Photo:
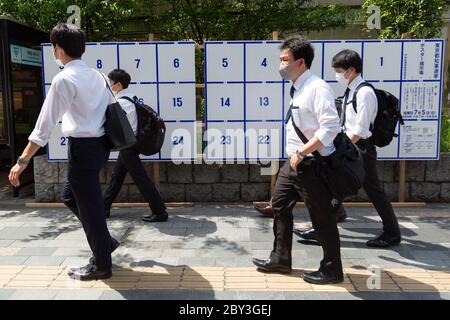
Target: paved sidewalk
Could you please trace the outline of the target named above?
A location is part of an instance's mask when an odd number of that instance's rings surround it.
[[[79,282],[70,280],[66,275],[67,267],[85,265],[91,254],[79,222],[65,209],[25,209],[22,201],[2,201],[0,209],[0,299],[271,299],[450,299],[450,208],[448,204],[438,204],[420,208],[396,208],[404,240],[402,244],[392,249],[380,250],[366,247],[364,242],[380,233],[381,223],[373,208],[348,208],[349,218],[346,223],[339,224],[343,259],[346,277],[343,284],[324,286],[309,285],[300,278],[301,271],[316,269],[323,254],[319,246],[299,244],[294,235],[293,254],[293,273],[289,275],[266,274],[257,272],[251,262],[252,257],[268,258],[273,240],[271,219],[259,217],[251,205],[198,204],[189,208],[169,208],[169,222],[150,224],[139,219],[148,212],[144,209],[114,209],[108,223],[113,236],[121,240],[122,244],[113,255],[113,277],[107,281]],[[309,218],[304,208],[295,208],[295,227],[309,227]],[[370,287],[378,284],[377,289]]]

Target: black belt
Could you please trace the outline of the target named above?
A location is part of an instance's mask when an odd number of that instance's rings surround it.
[[[74,141],[78,140],[80,141],[97,140],[102,140],[107,136],[97,137],[72,137],[70,136],[68,137],[69,141]]]

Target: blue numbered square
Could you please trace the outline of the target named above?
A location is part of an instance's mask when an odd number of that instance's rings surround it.
[[[118,63],[117,56],[117,45],[113,43],[97,43],[95,44],[91,43],[86,45],[86,50],[83,56],[82,55],[82,60],[86,62],[87,65],[107,75],[111,71],[116,68]]]
[[[233,122],[231,123],[208,123],[206,134],[207,145],[205,151],[207,161],[208,160],[245,160],[245,135],[243,122]]]
[[[128,87],[130,88],[129,89],[130,93],[134,95],[138,98],[139,102],[147,105],[154,109],[157,113],[158,111],[157,85],[155,84],[151,84],[141,85],[133,84]]]
[[[195,120],[196,118],[195,84],[160,84],[160,114],[163,119],[172,120]]]
[[[158,45],[158,59],[159,81],[162,82],[195,82],[195,47],[194,43],[176,44],[166,44],[162,43]]]
[[[275,83],[265,84],[254,84],[250,83],[246,85],[246,120],[282,120],[282,106],[283,102],[282,95],[282,84]]]
[[[314,49],[314,57],[310,70],[316,75],[320,77],[322,77],[323,67],[322,63],[323,61],[323,53],[322,49],[323,47],[323,43],[321,42],[312,41],[312,45]]]
[[[244,120],[244,88],[243,84],[229,84],[225,85],[221,84],[209,84],[207,87],[207,111],[206,120]]]
[[[166,122],[166,129],[167,129],[164,143],[161,152],[161,159],[166,160],[192,160],[196,158],[197,132],[196,128],[198,124],[194,121],[189,122]]]
[[[229,42],[226,44],[218,44],[205,42],[205,53],[206,75],[206,82],[213,82],[244,81],[244,45],[240,43],[235,43]]]
[[[156,65],[156,45],[148,44],[118,44],[119,58],[119,67],[127,71],[131,77],[131,81],[135,83],[148,82],[157,82]]]
[[[363,75],[366,80],[400,80],[401,76],[401,42],[367,42],[363,43],[364,47],[363,70]]]
[[[324,67],[324,75],[323,79],[326,81],[336,81],[336,74],[332,66],[332,60],[335,55],[339,52],[345,49],[350,49],[356,51],[361,56],[362,49],[362,45],[360,41],[356,42],[342,41],[337,42],[323,42],[324,50],[324,55],[323,59]]]
[[[43,82],[47,84],[51,83],[55,75],[59,73],[65,67],[60,67],[56,64],[53,53],[53,48],[51,44],[43,44],[42,47],[43,55],[43,59],[44,77]]]
[[[250,160],[276,160],[281,158],[283,154],[282,135],[283,135],[282,122],[278,121],[279,122],[265,122],[247,123],[246,128],[246,137],[247,141],[246,146],[247,152],[247,158]]]
[[[282,80],[279,74],[279,69],[280,61],[279,56],[280,52],[278,48],[281,43],[259,43],[250,42],[246,44],[246,81],[280,81]]]

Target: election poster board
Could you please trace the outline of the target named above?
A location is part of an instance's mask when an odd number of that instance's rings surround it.
[[[206,107],[205,122],[207,146],[205,150],[206,159],[211,161],[230,160],[285,160],[285,119],[290,103],[290,83],[281,79],[278,70],[280,62],[279,57],[279,47],[281,41],[209,41],[204,43],[205,53],[205,93]],[[312,72],[321,77],[331,86],[336,96],[342,96],[345,89],[337,83],[331,63],[333,56],[343,49],[352,49],[359,53],[363,61],[363,78],[378,88],[388,91],[398,98],[405,124],[397,128],[398,137],[393,139],[391,144],[383,148],[378,148],[378,159],[387,160],[439,160],[439,140],[443,77],[444,40],[438,39],[426,40],[334,40],[312,41],[315,51],[315,57],[311,68]]]
[[[164,120],[167,128],[166,137],[161,152],[152,156],[140,156],[145,161],[193,161],[197,158],[195,76],[195,42],[121,42],[87,43],[85,53],[81,58],[89,66],[96,69],[106,75],[114,69],[119,68],[126,70],[131,76],[131,82],[129,88],[141,101],[154,109]],[[63,136],[61,132],[61,124],[60,122],[53,132],[47,147],[49,161],[67,161],[67,148],[68,138]],[[53,77],[61,70],[54,61],[52,44],[42,44],[43,81],[45,94],[49,90]],[[112,152],[109,160],[117,160],[118,152]]]

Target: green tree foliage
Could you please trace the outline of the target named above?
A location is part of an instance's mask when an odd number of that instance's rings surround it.
[[[246,1],[224,0],[116,0],[0,0],[0,14],[7,14],[17,19],[42,30],[49,31],[59,21],[66,21],[68,16],[66,8],[70,5],[78,5],[81,9],[81,16],[82,28],[86,31],[89,41],[113,40],[119,37],[137,21],[144,21],[146,24],[139,24],[150,32],[156,33],[161,40],[169,40],[192,39],[202,44],[204,39],[212,40],[217,39],[231,40],[242,39],[268,39],[272,31],[279,31],[281,35],[285,33],[299,33],[314,30],[323,30],[345,25],[346,21],[347,10],[342,6],[331,5],[327,6],[317,6],[311,5],[311,0],[250,0]]]
[[[368,16],[366,11],[369,6],[379,6],[381,10],[381,27],[380,38],[384,39],[401,38],[403,34],[408,34],[410,38],[433,38],[440,35],[440,32],[443,25],[442,15],[447,11],[448,7],[446,0],[367,0],[362,7],[364,15]]]
[[[87,36],[90,41],[96,41],[105,40],[113,36],[118,25],[132,16],[135,8],[133,1],[129,1],[111,0],[107,1],[77,0],[0,0],[0,14],[5,15],[9,15],[18,20],[44,31],[49,31],[59,22],[66,22],[68,17],[67,8],[71,5],[78,5],[81,9],[81,21],[82,27],[85,31]]]
[[[345,7],[333,5],[325,6],[312,6],[310,0],[264,0],[242,1],[210,0],[166,0],[162,1],[155,1],[155,4],[161,6],[165,3],[166,9],[148,19],[155,27],[156,32],[172,39],[190,38],[201,44],[204,39],[213,40],[242,40],[267,39],[273,31],[277,31],[282,35],[286,33],[301,33],[313,30],[323,30],[342,26],[346,24],[347,11]]]

